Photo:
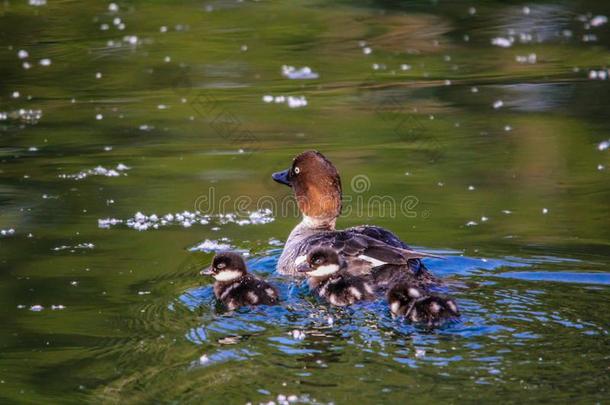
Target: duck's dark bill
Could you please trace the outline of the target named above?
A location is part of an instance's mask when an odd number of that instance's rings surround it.
[[[289,169],[283,171],[274,173],[272,175],[272,179],[277,182],[286,185],[290,186],[291,185],[289,179]]]
[[[202,269],[200,272],[200,275],[211,275],[213,274],[213,270],[211,266],[210,267]]]

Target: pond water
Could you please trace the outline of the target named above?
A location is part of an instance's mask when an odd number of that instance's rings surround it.
[[[608,335],[610,320],[610,158],[609,3],[605,1],[517,2],[484,1],[192,2],[5,0],[0,6],[0,403],[260,403],[324,403],[537,402],[542,401],[600,403],[608,401],[610,350]],[[391,229],[410,244],[445,258],[424,260],[430,269],[447,281],[441,292],[455,297],[463,314],[461,321],[431,331],[390,317],[383,301],[342,309],[331,308],[310,298],[304,285],[274,273],[282,245],[298,218],[288,189],[271,181],[271,172],[286,168],[295,154],[312,148],[324,152],[341,171],[345,197],[341,227],[372,223]],[[210,281],[197,273],[220,247],[247,253],[250,269],[280,285],[282,306],[224,312],[214,304]]]

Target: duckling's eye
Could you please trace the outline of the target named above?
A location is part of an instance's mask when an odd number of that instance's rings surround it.
[[[317,258],[314,260],[314,264],[319,265],[323,263],[323,259],[321,258]]]
[[[217,267],[215,268],[222,269],[226,267],[226,264],[223,262],[219,263],[215,266]]]
[[[298,175],[300,172],[300,171],[299,167],[295,167],[294,169],[294,173]]]

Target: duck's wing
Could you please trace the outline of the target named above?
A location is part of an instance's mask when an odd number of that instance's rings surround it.
[[[383,228],[377,226],[369,225],[362,225],[347,229],[346,231],[358,233],[372,238],[385,243],[391,246],[399,248],[407,249],[411,249],[408,245],[401,240],[393,233]]]
[[[412,249],[410,247],[393,233],[386,229],[372,225],[363,225],[347,229],[346,231],[354,232],[365,235],[394,247],[410,250]],[[426,268],[424,264],[419,258],[409,259],[408,267],[413,273],[417,274],[419,278],[428,283],[439,283],[440,281]],[[439,256],[430,255],[426,257],[432,257],[439,258]]]

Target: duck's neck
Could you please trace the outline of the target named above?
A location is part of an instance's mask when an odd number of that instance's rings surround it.
[[[300,250],[301,242],[305,239],[311,236],[322,232],[333,231],[335,230],[336,219],[328,220],[322,220],[315,218],[304,216],[302,221],[292,230],[286,242],[283,255],[287,255],[287,257],[294,253],[292,249]],[[295,260],[294,256],[291,260]]]
[[[302,220],[298,227],[306,229],[317,230],[326,230],[330,231],[335,230],[336,224],[336,218],[329,219],[323,218],[325,219],[311,217],[304,215]]]

